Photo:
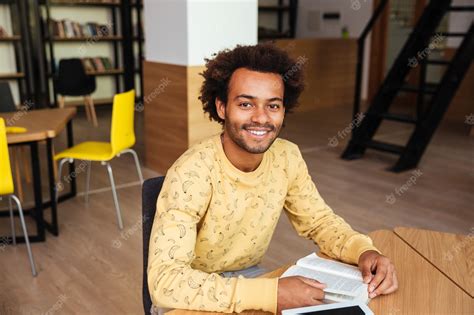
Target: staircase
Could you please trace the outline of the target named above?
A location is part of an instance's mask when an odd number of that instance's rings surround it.
[[[474,26],[472,22],[467,33],[441,33],[435,34],[437,28],[445,14],[451,11],[474,11],[474,6],[452,6],[452,0],[431,0],[424,11],[373,99],[358,127],[353,130],[351,139],[342,155],[342,159],[351,160],[361,158],[367,148],[399,155],[398,162],[389,170],[399,172],[417,167],[420,160],[469,67],[474,55]],[[375,133],[384,119],[413,125],[414,129],[408,141],[404,146],[373,140]],[[451,61],[429,59],[428,47],[436,38],[450,36],[463,37],[462,42]],[[359,113],[362,70],[363,46],[367,35],[388,1],[382,1],[359,38],[359,49],[354,107],[353,115],[355,120]],[[417,97],[417,113],[415,117],[389,111],[398,92],[416,93]],[[438,84],[426,83],[426,70],[427,66],[443,66],[447,68]],[[420,78],[418,86],[410,86],[405,83],[406,78],[411,69],[420,65]]]

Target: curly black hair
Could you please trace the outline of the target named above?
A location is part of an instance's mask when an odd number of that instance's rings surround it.
[[[260,72],[273,73],[277,73],[282,77],[284,84],[284,97],[283,104],[285,108],[285,113],[291,112],[293,108],[298,105],[298,99],[304,88],[304,84],[303,71],[302,67],[306,60],[303,56],[295,60],[290,57],[287,52],[277,47],[271,43],[264,43],[251,46],[243,46],[239,45],[232,50],[228,49],[220,51],[211,59],[205,59],[206,63],[206,69],[201,75],[205,78],[201,88],[199,99],[203,104],[203,110],[209,114],[209,118],[223,124],[224,120],[219,117],[217,111],[215,104],[216,97],[227,104],[228,87],[230,79],[235,70],[242,68]]]

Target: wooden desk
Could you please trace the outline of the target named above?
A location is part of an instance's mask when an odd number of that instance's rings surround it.
[[[30,209],[25,209],[25,213],[33,214],[36,221],[37,229],[37,234],[29,238],[31,242],[45,241],[45,229],[58,236],[57,211],[57,203],[55,197],[55,186],[54,165],[52,143],[52,139],[59,135],[62,130],[67,126],[67,143],[70,148],[73,144],[72,119],[76,113],[76,108],[59,109],[21,110],[16,112],[6,113],[1,113],[0,117],[4,118],[7,126],[15,126],[27,128],[27,131],[23,133],[11,133],[7,134],[7,141],[9,145],[29,145],[31,154],[34,193],[35,207]],[[41,177],[38,148],[38,141],[46,141],[47,149],[47,155],[50,195],[50,201],[43,203],[41,187]],[[62,197],[57,201],[62,201],[76,195],[76,185],[75,178],[71,178],[71,189],[69,193]],[[43,209],[47,207],[51,207],[51,223],[45,221],[43,215]],[[24,237],[18,236],[16,242],[24,242]],[[69,166],[70,173],[74,171],[74,165],[72,162]],[[8,211],[2,211],[0,215],[4,216],[8,215]]]
[[[472,298],[474,297],[474,233],[472,230],[469,235],[458,235],[434,231],[403,227],[396,227],[393,232],[398,236],[423,257],[436,268],[454,282],[459,288],[463,290]]]
[[[472,298],[409,246],[393,232],[388,230],[379,230],[369,234],[373,240],[376,247],[391,259],[396,267],[399,284],[399,289],[394,294],[379,296],[371,300],[369,306],[376,315],[446,315],[471,314],[474,309],[474,303]],[[165,313],[171,315],[193,315],[208,313],[203,312],[180,310],[175,310]],[[278,277],[289,267],[286,266],[263,276],[266,277]],[[243,314],[265,314],[264,312],[248,311]]]

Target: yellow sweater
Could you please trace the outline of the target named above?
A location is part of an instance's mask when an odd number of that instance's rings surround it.
[[[298,234],[317,243],[323,253],[346,262],[356,264],[361,253],[367,250],[376,250],[370,238],[355,231],[340,217],[333,212],[320,196],[308,172],[307,167],[297,146],[289,141],[278,138],[264,155],[261,163],[255,171],[245,173],[234,167],[225,155],[220,139],[217,135],[187,150],[167,172],[163,188],[157,202],[157,210],[151,235],[148,274],[149,288],[154,305],[163,307],[226,312],[239,312],[249,309],[276,312],[278,278],[266,279],[257,278],[249,279],[243,277],[223,278],[218,273],[225,271],[241,270],[259,263],[267,249],[283,208]]]

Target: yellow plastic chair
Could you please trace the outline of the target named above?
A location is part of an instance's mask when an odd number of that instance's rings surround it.
[[[56,187],[60,187],[60,183],[61,173],[63,166],[66,162],[72,163],[75,159],[87,162],[85,196],[86,204],[88,201],[88,196],[90,177],[90,169],[92,161],[100,162],[107,167],[109,178],[111,185],[119,228],[123,229],[122,217],[113,176],[112,168],[109,162],[113,158],[118,157],[122,154],[129,153],[133,155],[139,178],[141,183],[143,183],[143,179],[137,154],[131,147],[135,144],[134,121],[134,112],[135,92],[132,90],[114,96],[111,129],[110,142],[84,142],[67,149],[55,155],[54,160],[60,160],[58,172],[59,176],[59,180]],[[58,198],[58,189],[56,189],[56,198]]]
[[[12,203],[12,199],[16,202],[20,218],[30,263],[33,276],[37,275],[35,264],[30,244],[22,207],[19,199],[14,194],[14,187],[11,170],[10,159],[9,157],[5,123],[3,118],[0,118],[0,198],[6,196],[8,197],[12,236],[13,244],[16,245],[16,240],[14,220]]]

